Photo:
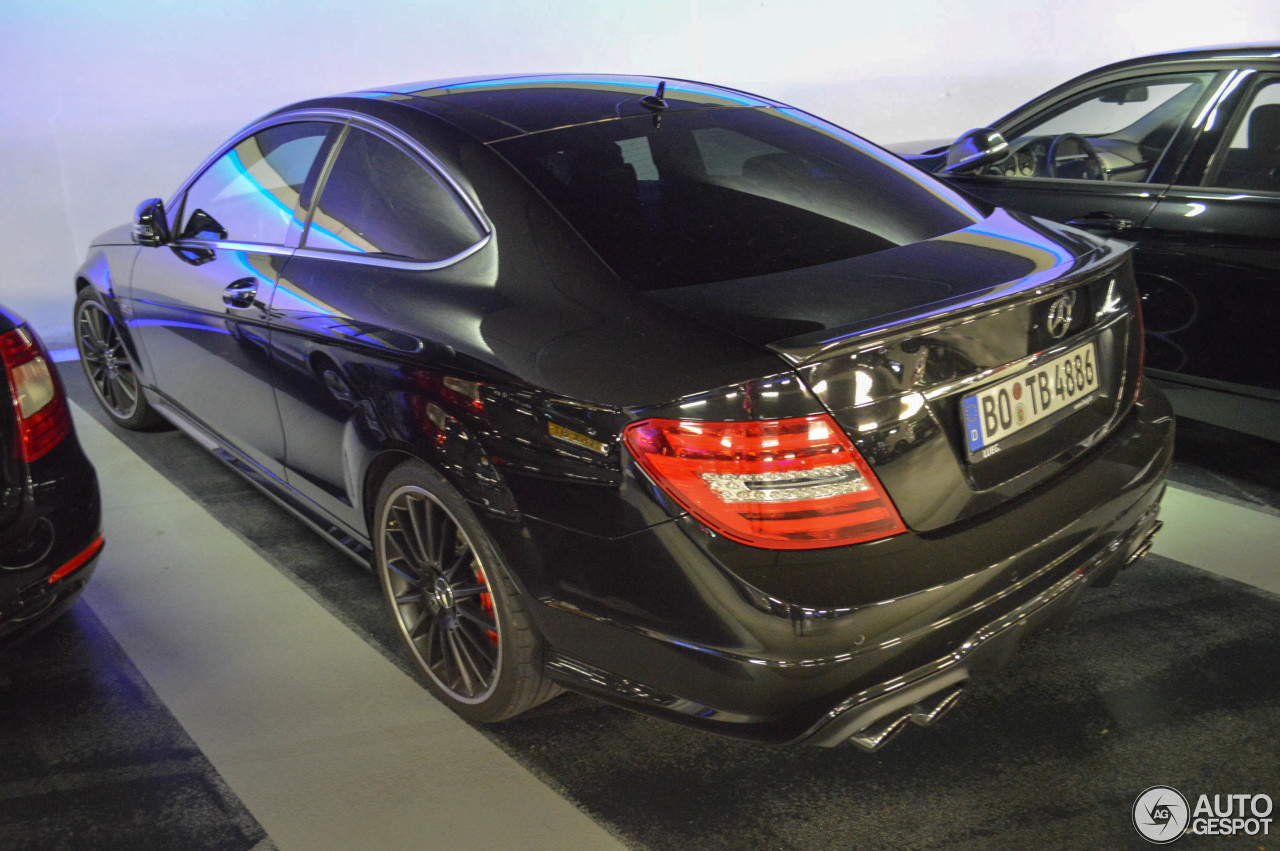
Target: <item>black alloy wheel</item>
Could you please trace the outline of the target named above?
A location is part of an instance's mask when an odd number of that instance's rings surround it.
[[[129,352],[112,316],[90,288],[84,288],[78,295],[75,308],[75,325],[77,346],[84,372],[100,404],[116,423],[131,429],[147,429],[160,422],[161,418],[148,403]]]
[[[457,492],[428,466],[412,460],[394,470],[380,489],[374,533],[376,567],[389,606],[405,642],[433,692],[462,717],[475,721],[500,721],[522,712],[554,694],[557,688],[542,674],[542,643],[487,534]]]

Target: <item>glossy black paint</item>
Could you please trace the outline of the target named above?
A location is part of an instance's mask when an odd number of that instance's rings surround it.
[[[0,367],[0,650],[7,650],[65,612],[77,600],[96,567],[100,545],[93,550],[90,558],[66,577],[50,585],[49,578],[56,570],[89,550],[101,536],[101,510],[96,473],[81,448],[73,430],[44,455],[26,464],[17,445],[16,422],[10,411],[14,403],[10,386]],[[23,325],[22,319],[0,305],[0,335]],[[52,374],[61,389],[56,371]]]
[[[994,122],[990,127],[1007,135],[1087,90],[1155,74],[1212,73],[1212,82],[1180,128],[1152,173],[1142,182],[1018,178],[993,175],[955,174],[947,179],[984,200],[1136,243],[1134,261],[1146,319],[1147,370],[1168,393],[1178,414],[1280,441],[1280,338],[1271,322],[1280,310],[1280,182],[1254,181],[1250,189],[1220,188],[1205,184],[1226,143],[1235,135],[1253,95],[1280,75],[1280,46],[1261,46],[1179,52],[1131,60],[1100,68],[1069,81]],[[934,150],[910,159],[939,174],[945,165],[945,152]]]
[[[371,502],[387,472],[409,457],[431,464],[464,494],[503,553],[549,647],[548,673],[567,686],[644,711],[750,739],[793,742],[816,732],[839,704],[861,713],[880,704],[856,696],[937,661],[986,624],[1026,607],[1063,581],[1105,581],[1149,534],[1172,442],[1172,419],[1161,395],[1147,386],[1137,395],[1136,301],[1127,248],[972,201],[853,136],[795,111],[797,121],[850,145],[973,224],[922,242],[796,271],[644,293],[620,279],[493,143],[578,122],[651,120],[640,102],[660,81],[646,78],[520,78],[404,87],[308,101],[263,120],[352,121],[409,150],[444,179],[484,225],[477,244],[449,262],[431,264],[312,249],[305,243],[249,246],[207,237],[142,247],[120,228],[96,240],[76,284],[98,288],[137,353],[153,405],[359,559],[368,556]],[[835,415],[884,482],[911,531],[870,544],[803,551],[766,550],[727,541],[687,515],[638,468],[619,439],[626,424],[649,417],[735,421],[827,414]],[[1102,392],[1086,407],[1044,420],[980,463],[967,458],[960,438],[960,395],[1087,340],[1105,357]],[[781,109],[780,105],[728,90],[668,79],[668,110]],[[1046,305],[1069,290],[1090,306],[1059,340],[1046,335]],[[317,167],[293,198],[295,219],[304,223],[325,169]],[[227,301],[227,287],[255,280],[253,298]],[[556,439],[553,425],[587,438],[585,444]],[[166,206],[182,210],[183,189]]]

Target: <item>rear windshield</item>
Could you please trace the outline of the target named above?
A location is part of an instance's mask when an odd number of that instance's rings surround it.
[[[645,290],[733,280],[833,262],[943,235],[970,226],[991,211],[929,176],[847,132],[793,109],[731,108],[686,111],[600,122],[518,137],[493,145],[550,200],[618,275]]]

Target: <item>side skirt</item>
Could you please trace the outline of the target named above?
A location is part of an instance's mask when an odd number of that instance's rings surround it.
[[[152,406],[192,439],[213,454],[279,505],[286,509],[367,570],[372,571],[372,542],[362,534],[339,523],[311,501],[281,479],[242,454],[188,414],[178,405],[154,387],[147,387]]]

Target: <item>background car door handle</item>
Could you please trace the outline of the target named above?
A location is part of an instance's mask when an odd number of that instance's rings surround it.
[[[1067,224],[1084,229],[1102,229],[1112,231],[1122,231],[1131,229],[1135,227],[1135,221],[1118,217],[1112,214],[1103,212],[1096,212],[1068,221]]]
[[[257,279],[250,277],[231,282],[225,289],[222,299],[225,304],[238,308],[246,308],[252,306],[256,297],[259,284]]]

